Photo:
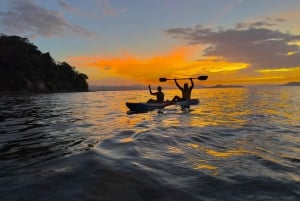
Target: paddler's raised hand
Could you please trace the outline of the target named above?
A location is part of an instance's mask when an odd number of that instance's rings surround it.
[[[193,79],[191,78],[190,77],[191,85],[190,89],[193,89],[194,85]]]
[[[148,86],[150,94],[153,95],[150,84]]]
[[[150,84],[149,83],[148,88],[150,92],[151,93],[152,93]]]

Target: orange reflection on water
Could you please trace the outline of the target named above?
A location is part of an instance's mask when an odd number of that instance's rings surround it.
[[[204,149],[204,150],[206,153],[211,155],[215,157],[221,157],[226,158],[235,156],[242,155],[246,153],[245,150],[242,149],[238,150],[230,150],[225,152],[221,152],[210,149]]]
[[[132,142],[135,140],[133,138],[129,137],[125,138],[123,138],[119,140],[120,142],[125,143]]]
[[[170,153],[179,154],[184,153],[183,150],[177,147],[173,146],[169,146],[168,149],[168,150]]]
[[[244,155],[249,153],[250,152],[242,148],[240,148],[232,150],[223,151],[223,152],[210,149],[204,146],[200,146],[197,144],[192,143],[188,143],[187,146],[197,151],[208,154],[218,159],[216,160],[211,161],[207,160],[204,160],[205,156],[203,154],[203,158],[199,159],[195,158],[191,158],[192,165],[193,169],[197,170],[201,170],[200,169],[209,171],[212,175],[218,175],[218,169],[223,167],[223,164],[231,157]],[[213,161],[214,165],[210,163],[212,163]],[[223,158],[224,159],[226,160],[224,162]]]
[[[192,160],[192,165],[193,169],[198,170],[206,170],[210,172],[210,174],[214,175],[214,176],[218,175],[218,167],[207,163],[209,163],[209,161],[204,160],[192,159],[191,162]]]
[[[204,169],[211,170],[215,170],[218,168],[215,166],[204,164],[200,164],[195,166],[194,165],[195,169]]]
[[[249,102],[248,97],[248,89],[244,88],[222,88],[218,89],[194,89],[193,91],[192,98],[196,98],[200,100],[200,104],[191,106],[191,112],[185,112],[178,110],[177,113],[182,115],[179,115],[175,118],[169,119],[169,123],[172,125],[176,124],[180,126],[189,126],[198,127],[215,126],[222,125],[230,127],[239,127],[247,123],[247,118],[244,118],[250,115],[252,111],[247,107]],[[175,89],[170,90],[166,90],[165,93],[168,99],[175,95],[180,95],[179,90]],[[166,108],[166,114],[168,111]],[[175,107],[171,106],[170,108]]]
[[[194,161],[193,167],[195,170],[200,169],[205,169],[211,171],[215,171],[213,172],[211,173],[215,175],[217,174],[217,171],[218,167],[206,164],[200,163],[196,161]]]
[[[199,145],[191,143],[190,142],[187,146],[197,150],[200,151],[204,152],[210,155],[215,157],[219,157],[226,158],[241,155],[243,155],[249,152],[242,148],[241,148],[234,150],[230,150],[222,152],[211,149],[204,147],[200,147]]]

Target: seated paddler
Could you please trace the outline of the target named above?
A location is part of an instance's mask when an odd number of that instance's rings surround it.
[[[156,100],[152,99],[150,99],[149,98],[148,103],[157,103],[155,102],[159,103],[163,103],[164,101],[164,93],[162,91],[162,87],[160,86],[157,87],[157,92],[152,92],[151,87],[149,84],[148,89],[149,87],[149,91],[151,95],[155,95],[156,96]]]

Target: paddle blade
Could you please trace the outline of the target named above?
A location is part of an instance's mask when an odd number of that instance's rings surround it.
[[[207,80],[208,78],[208,76],[200,76],[199,75],[198,80]]]
[[[167,81],[167,78],[159,78],[160,83],[161,82],[163,82]]]

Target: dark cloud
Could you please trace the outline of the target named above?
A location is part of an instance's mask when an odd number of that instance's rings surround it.
[[[249,22],[245,22],[239,23],[236,25],[236,29],[240,29],[255,28],[267,28],[273,26],[275,26],[284,21],[285,21],[285,19],[279,18],[274,18],[266,17],[265,16],[264,21]]]
[[[236,26],[237,29],[253,28],[257,28],[268,27],[278,25],[274,23],[271,23],[263,21],[258,21],[260,22],[246,23],[238,23]]]
[[[283,22],[287,20],[282,18],[277,18],[265,17],[264,19],[268,21],[281,22]]]
[[[166,33],[172,37],[182,39],[192,44],[206,44],[210,46],[203,53],[204,56],[215,56],[231,62],[240,62],[249,63],[251,69],[267,68],[296,67],[300,66],[300,47],[291,42],[300,41],[300,35],[294,35],[290,33],[286,33],[265,28],[255,28],[251,26],[246,29],[240,29],[214,30],[200,25],[193,28],[174,28],[165,30]],[[262,25],[267,25],[263,22],[257,22],[255,27]]]
[[[71,23],[67,21],[61,13],[41,7],[33,2],[32,0],[23,0],[21,1],[15,0],[8,1],[9,8],[4,12],[0,12],[0,24],[1,26],[0,31],[6,34],[18,34],[37,35],[45,37],[58,36],[62,36],[68,34],[76,34],[86,36],[92,35],[92,33],[84,28],[80,26]]]

